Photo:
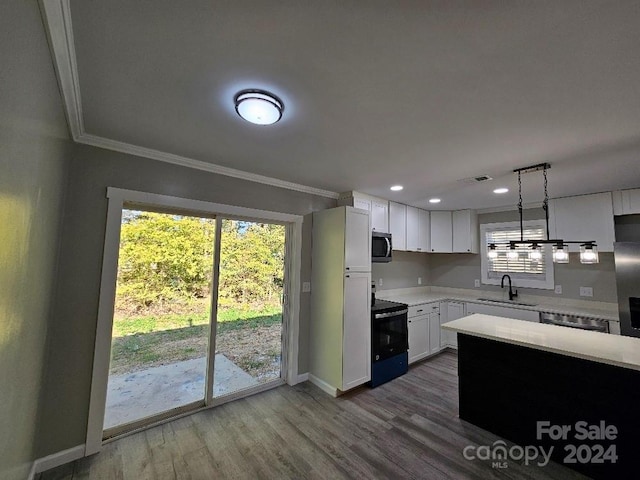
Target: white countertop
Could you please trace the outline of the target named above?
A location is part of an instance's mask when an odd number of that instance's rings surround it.
[[[469,316],[443,324],[442,328],[460,333],[531,348],[636,370],[640,370],[640,338],[628,337],[551,325],[480,314],[474,314]]]
[[[528,297],[522,300],[527,303],[535,303],[535,305],[522,305],[517,303],[484,301],[478,300],[478,298],[495,298],[501,300],[499,296],[492,293],[479,291],[472,294],[469,290],[433,291],[426,291],[420,288],[410,288],[397,290],[381,290],[376,293],[376,298],[404,303],[411,306],[440,301],[456,301],[505,307],[543,312],[576,315],[619,322],[616,305],[603,304],[602,302],[592,302],[575,300],[562,304],[555,303],[548,297]],[[600,308],[595,308],[594,304]],[[606,306],[610,308],[601,308]]]

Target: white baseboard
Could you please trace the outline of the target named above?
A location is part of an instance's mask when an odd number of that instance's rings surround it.
[[[83,444],[47,456],[39,459],[35,460],[32,470],[34,475],[79,459],[85,457],[85,445]]]
[[[311,374],[308,374],[308,380],[322,390],[330,395],[334,397],[338,397],[338,390],[326,382]]]
[[[296,384],[308,381],[309,379],[309,373],[303,373],[305,374],[301,374],[297,375],[296,381],[295,384]]]

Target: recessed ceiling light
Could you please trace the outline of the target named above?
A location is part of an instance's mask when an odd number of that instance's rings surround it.
[[[253,90],[242,90],[236,94],[234,100],[236,110],[239,116],[252,123],[260,125],[268,125],[276,123],[281,119],[284,108],[284,104],[278,97],[271,93],[263,90],[251,89]]]
[[[390,187],[390,190],[395,191],[399,191],[403,190],[403,186],[399,185],[395,185]]]
[[[508,188],[502,187],[493,190],[493,193],[498,194],[503,194],[508,192],[509,190]]]
[[[430,203],[435,204],[442,202],[440,198],[431,198],[429,201]]]

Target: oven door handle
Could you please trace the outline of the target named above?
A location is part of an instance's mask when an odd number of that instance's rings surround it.
[[[408,309],[403,310],[391,312],[374,314],[374,318],[376,319],[389,318],[387,317],[399,316],[408,313]]]
[[[387,250],[386,257],[388,258],[391,254],[391,242],[389,238],[385,237],[385,240],[387,244]]]

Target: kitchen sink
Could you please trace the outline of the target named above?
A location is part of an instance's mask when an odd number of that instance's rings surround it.
[[[483,301],[492,302],[496,303],[500,303],[508,305],[533,306],[536,306],[537,304],[516,301],[514,300],[503,300],[488,298],[479,298],[476,300]]]

